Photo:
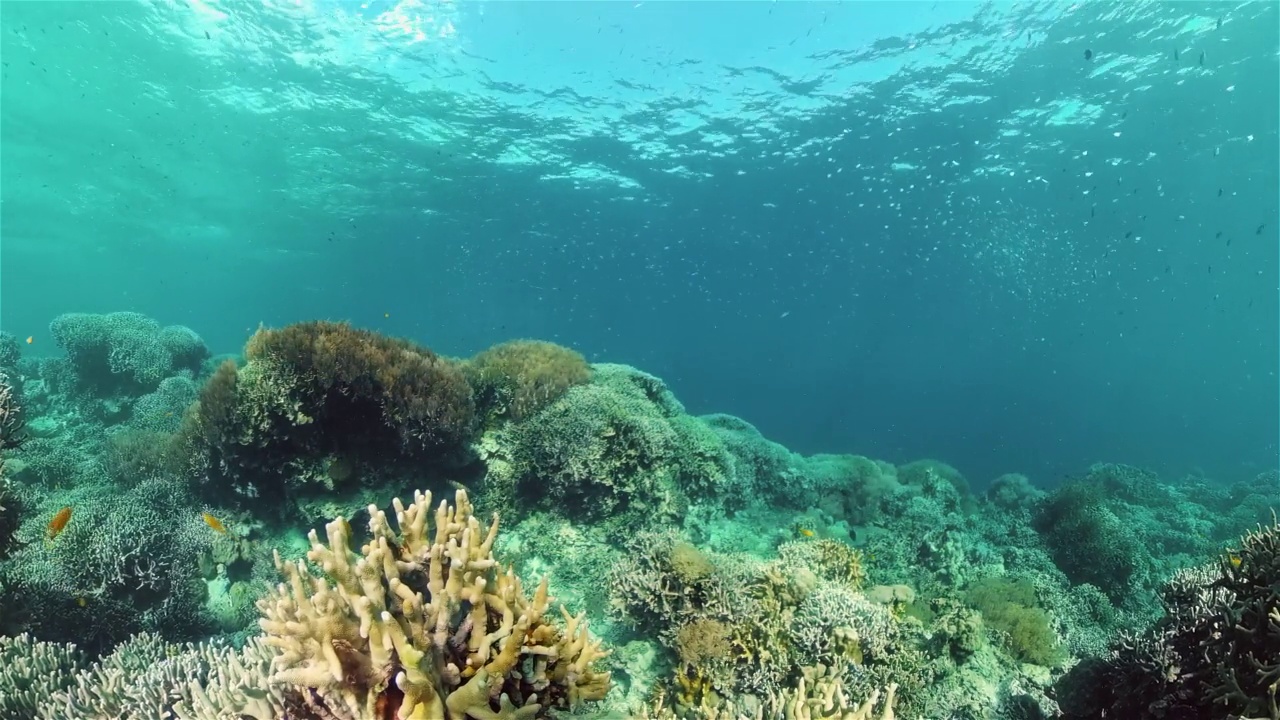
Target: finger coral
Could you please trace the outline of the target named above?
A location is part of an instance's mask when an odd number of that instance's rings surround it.
[[[383,512],[370,506],[369,540],[356,554],[350,525],[342,517],[327,525],[327,545],[312,531],[308,558],[325,576],[313,577],[305,563],[276,563],[286,581],[260,602],[267,644],[277,649],[271,682],[309,689],[308,697],[323,708],[316,716],[340,718],[394,717],[403,720],[513,719],[542,717],[547,710],[605,697],[611,677],[594,666],[607,652],[588,635],[585,620],[562,609],[564,628],[545,617],[551,603],[545,579],[529,598],[515,573],[502,570],[491,552],[499,528],[496,515],[487,529],[479,523],[465,491],[458,491],[453,507],[443,502],[434,510],[434,530],[430,526],[432,495],[418,492],[410,506],[394,500],[398,533]]]

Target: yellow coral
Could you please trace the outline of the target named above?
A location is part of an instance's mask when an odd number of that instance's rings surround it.
[[[609,687],[609,674],[595,671],[594,662],[608,654],[589,636],[583,616],[572,616],[562,608],[564,630],[544,619],[550,603],[545,579],[530,599],[512,570],[502,572],[491,551],[499,529],[497,515],[486,530],[474,516],[465,490],[458,490],[453,508],[443,501],[435,511],[434,529],[429,526],[431,494],[417,493],[411,506],[393,501],[399,533],[392,530],[385,513],[371,505],[369,527],[371,538],[357,555],[350,547],[351,526],[342,517],[326,525],[327,545],[312,530],[309,560],[324,571],[325,578],[312,577],[303,563],[275,562],[286,581],[260,603],[267,643],[277,649],[272,681],[313,689],[331,713],[353,718],[386,717],[389,704],[398,720],[502,719],[539,717],[545,708],[603,698]]]

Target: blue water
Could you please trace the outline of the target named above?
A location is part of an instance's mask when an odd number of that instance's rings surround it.
[[[60,312],[133,310],[196,329],[216,351],[236,352],[253,328],[313,318],[344,319],[462,356],[515,336],[557,340],[598,361],[626,362],[664,378],[692,412],[733,412],[798,452],[854,452],[898,462],[929,456],[954,464],[977,483],[1017,470],[1048,486],[1100,459],[1236,481],[1277,465],[1280,335],[1277,148],[1280,23],[1275,3],[758,3],[725,2],[231,3],[6,3],[0,6],[0,219],[0,327],[32,341],[28,353],[56,353],[47,325]]]

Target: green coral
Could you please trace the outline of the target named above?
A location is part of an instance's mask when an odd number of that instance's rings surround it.
[[[591,382],[568,389],[564,396],[531,418],[512,427],[501,439],[509,444],[510,465],[489,480],[494,482],[491,491],[502,497],[504,482],[513,483],[524,508],[550,507],[575,519],[604,522],[620,531],[681,516],[691,497],[728,491],[734,481],[729,457],[716,435],[687,415],[658,379],[623,365],[597,365]],[[496,448],[482,444],[481,454],[507,462]]]
[[[1051,620],[1047,612],[1038,605],[1034,588],[1029,583],[1004,577],[989,577],[975,583],[966,591],[966,601],[980,612],[987,626],[1001,635],[1005,647],[1020,661],[1048,667],[1057,666],[1064,658],[1064,653],[1050,624]]]
[[[586,382],[590,376],[590,367],[581,354],[551,342],[532,340],[516,340],[496,345],[480,353],[462,366],[475,394],[478,413],[486,417],[518,420],[529,416],[558,399],[571,387]]]
[[[1142,561],[1149,558],[1133,531],[1127,526],[1106,506],[1104,490],[1101,484],[1093,482],[1073,482],[1061,487],[1043,503],[1035,520],[1035,526],[1045,540],[1055,563],[1072,582],[1091,584],[1101,589],[1117,604],[1123,602],[1128,594]]]

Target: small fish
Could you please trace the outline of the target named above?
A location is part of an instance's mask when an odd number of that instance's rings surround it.
[[[1242,557],[1235,553],[1229,553],[1227,557],[1229,563],[1232,567],[1237,569],[1241,566],[1242,562]]]
[[[384,312],[384,318],[388,318],[390,317],[389,312]]]
[[[69,505],[59,510],[48,523],[47,528],[47,540],[51,542],[66,528],[72,515],[72,509]]]
[[[79,607],[83,608],[87,606],[87,600],[83,597],[77,597],[76,601]]]
[[[801,536],[809,538],[815,537],[816,533],[812,529],[806,528],[801,528],[797,531]]]
[[[1200,66],[1204,66],[1205,56],[1205,52],[1203,51],[1202,50],[1199,56],[1199,64]]]
[[[1091,49],[1086,49],[1084,52],[1084,56],[1086,60],[1091,60],[1093,56],[1093,53]]]
[[[1177,48],[1175,48],[1173,54],[1174,60],[1177,61],[1179,60],[1179,52]]]
[[[202,517],[205,523],[212,529],[220,534],[227,535],[227,530],[225,526],[218,518],[207,512],[203,512]]]
[[[1266,225],[1267,224],[1263,223],[1258,226],[1255,232],[1255,235],[1261,235],[1262,232]]]
[[[1124,236],[1127,239],[1132,237],[1132,231],[1127,231]]]
[[[1223,193],[1223,191],[1220,187],[1218,190],[1217,196],[1220,197],[1222,197]]]
[[[206,39],[211,39],[211,36],[208,30],[204,31],[204,36],[205,34]]]
[[[28,336],[27,340],[26,338],[26,343],[30,345],[31,344],[33,344],[34,340],[34,336]]]
[[[1215,28],[1216,30],[1220,30],[1222,26],[1222,19],[1218,18],[1216,22],[1216,26]]]

